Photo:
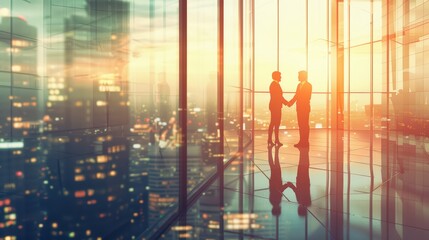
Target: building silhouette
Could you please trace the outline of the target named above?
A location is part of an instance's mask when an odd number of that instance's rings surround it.
[[[22,238],[36,238],[38,234],[37,226],[43,219],[41,212],[37,210],[41,207],[40,202],[40,193],[45,190],[42,180],[44,160],[41,153],[41,136],[39,131],[40,123],[40,117],[39,113],[40,107],[38,76],[37,39],[37,28],[33,26],[22,17],[5,16],[0,19],[0,48],[4,52],[0,58],[0,68],[11,67],[3,70],[9,71],[10,82],[5,82],[5,71],[1,75],[1,85],[5,85],[11,88],[0,88],[0,183],[0,208],[1,212],[0,223],[6,235]]]
[[[46,198],[48,216],[43,231],[43,237],[52,239],[65,237],[88,238],[104,237],[113,233],[126,224],[132,215],[129,196],[129,141],[127,137],[129,130],[128,75],[127,63],[128,59],[129,3],[122,1],[99,1],[87,0],[84,11],[63,19],[64,34],[62,60],[55,57],[50,59],[53,65],[59,65],[48,79],[47,108],[44,119],[46,123],[48,174],[51,185]],[[48,50],[48,56],[57,54],[54,48]],[[62,16],[48,16],[61,18]]]

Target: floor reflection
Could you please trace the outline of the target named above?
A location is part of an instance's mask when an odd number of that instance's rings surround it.
[[[272,206],[272,212],[271,210],[273,216],[279,216],[281,213],[281,208],[280,204],[282,199],[282,194],[284,190],[288,187],[288,184],[283,184],[281,173],[281,168],[279,160],[279,150],[280,146],[276,145],[277,146],[270,145],[268,148],[268,159],[270,167],[270,171],[271,173],[269,181],[269,199]],[[275,150],[275,156],[273,161],[273,147]]]
[[[386,136],[379,134],[372,136],[365,131],[334,133],[323,130],[312,131],[310,148],[294,148],[293,144],[297,139],[297,134],[292,131],[284,134],[284,147],[267,147],[265,134],[255,136],[253,155],[243,161],[244,172],[240,176],[239,165],[241,164],[238,160],[225,170],[225,183],[224,190],[226,199],[224,208],[220,209],[218,198],[219,186],[213,186],[206,192],[210,198],[210,208],[207,207],[207,195],[201,198],[188,212],[186,216],[188,225],[192,226],[192,230],[188,231],[187,239],[429,239],[429,200],[429,182],[425,176],[429,171],[428,153],[425,148],[428,142],[428,138],[413,138],[397,135]],[[172,230],[164,234],[165,239],[180,238]],[[345,141],[332,141],[333,137],[343,135]],[[218,224],[222,219],[225,223],[223,228]],[[336,146],[335,142],[342,142],[342,146]],[[244,181],[240,192],[240,179]],[[220,219],[219,210],[225,215]]]
[[[296,179],[296,185],[290,182],[287,183],[294,192],[296,196],[296,199],[299,205],[298,208],[298,216],[305,216],[307,213],[307,209],[311,204],[310,188],[309,165],[309,147],[304,147],[299,149],[300,155],[299,162]]]

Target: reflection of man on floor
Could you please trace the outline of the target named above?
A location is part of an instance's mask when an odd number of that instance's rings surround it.
[[[272,214],[275,216],[279,216],[281,212],[281,208],[280,205],[283,191],[287,188],[287,184],[283,184],[282,179],[281,171],[281,167],[279,161],[279,150],[280,146],[276,146],[275,149],[275,160],[273,161],[272,153],[273,145],[268,146],[268,157],[271,173],[271,175],[269,181],[269,198],[270,202],[272,205]]]
[[[287,183],[287,187],[290,187],[295,193],[298,204],[299,204],[298,209],[298,215],[303,216],[307,215],[307,209],[311,204],[310,186],[309,169],[309,148],[299,148],[300,154],[300,158],[298,167],[297,172],[296,182],[296,186],[290,182]]]

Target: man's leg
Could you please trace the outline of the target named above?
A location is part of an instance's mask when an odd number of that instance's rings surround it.
[[[300,139],[298,143],[294,145],[295,147],[304,146],[308,146],[309,144],[308,140],[309,134],[309,112],[299,112],[298,110],[297,115],[299,130]]]
[[[276,143],[280,143],[279,138],[279,125],[276,125],[275,128],[275,141]]]
[[[281,145],[283,144],[280,143],[279,136],[279,128],[281,121],[281,109],[279,109],[274,111],[275,113],[275,122],[274,126],[275,130],[275,143]]]
[[[310,145],[309,144],[309,112],[299,112],[298,115],[298,120],[300,135],[300,140],[299,145],[306,146]]]
[[[271,117],[269,126],[268,131],[268,138],[267,143],[269,144],[273,144],[272,139],[272,133],[275,125],[273,124],[275,123],[274,119],[274,115],[273,111],[269,111],[271,112]]]
[[[303,142],[303,121],[301,112],[297,112],[297,116],[299,131],[299,137],[300,135],[299,142],[295,145],[301,145]]]

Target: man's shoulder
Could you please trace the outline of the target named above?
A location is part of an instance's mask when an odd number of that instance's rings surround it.
[[[280,87],[280,84],[278,82],[274,81],[272,81],[270,85],[270,88],[276,88]]]
[[[307,80],[303,86],[304,87],[311,88],[312,86],[313,85],[309,82]]]

